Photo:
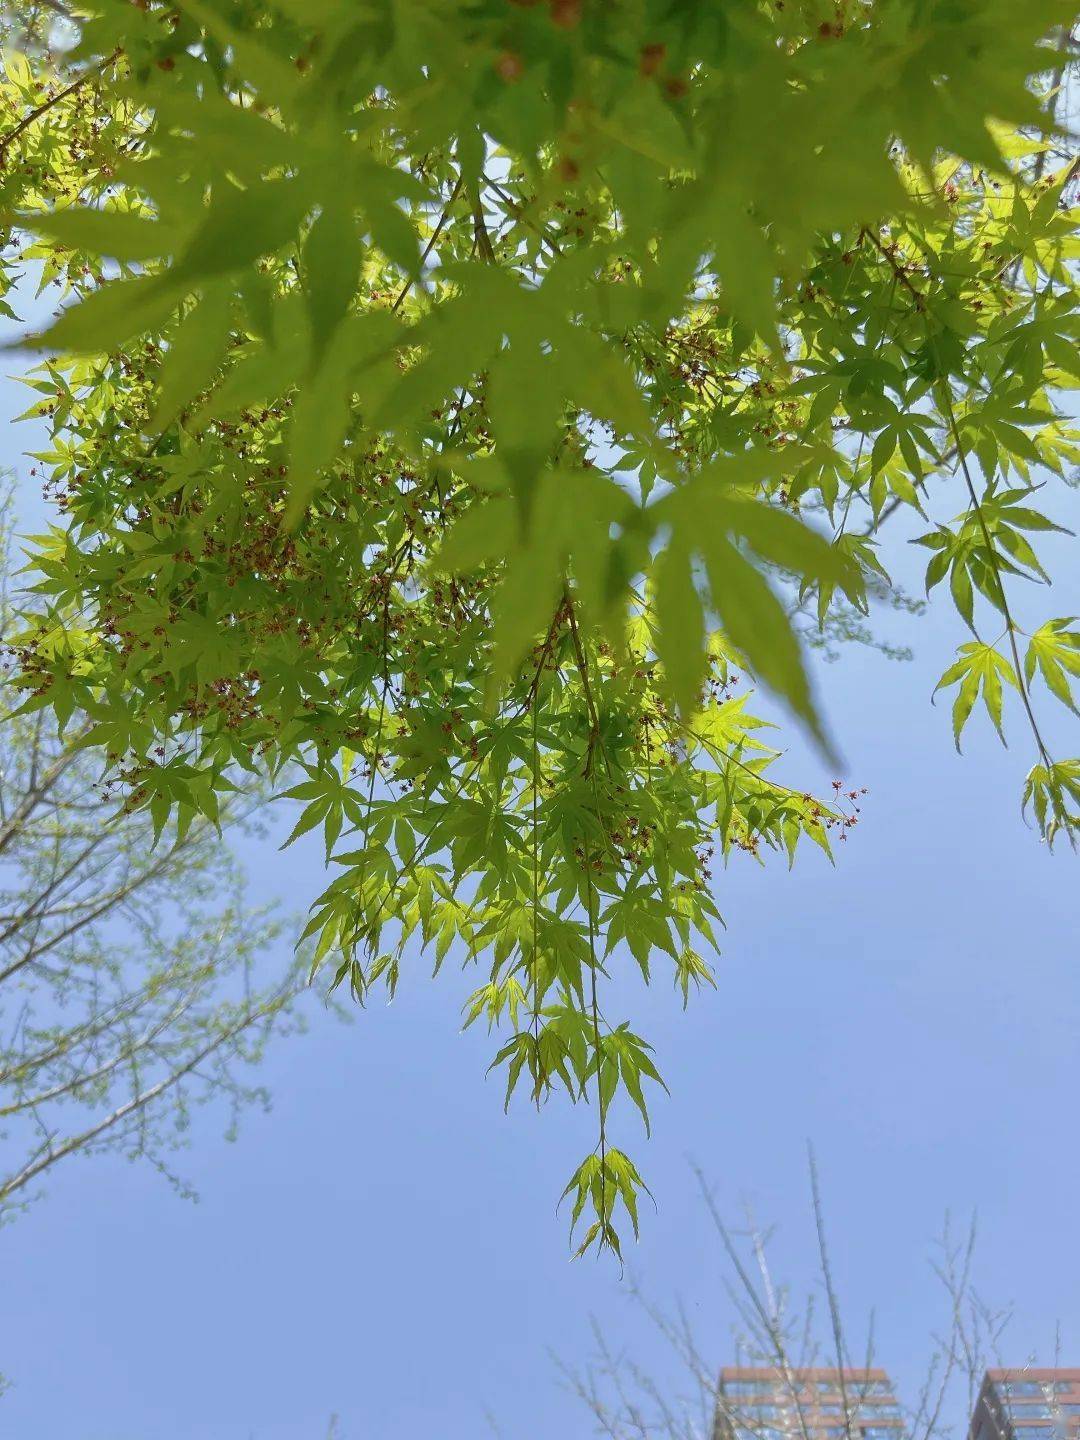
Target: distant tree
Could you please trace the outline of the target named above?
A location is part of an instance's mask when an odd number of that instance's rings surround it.
[[[709,982],[720,922],[710,865],[844,839],[857,820],[858,789],[821,797],[778,775],[741,681],[750,675],[833,755],[799,642],[808,618],[842,636],[889,585],[889,545],[913,539],[927,552],[926,590],[954,609],[959,648],[944,676],[957,746],[978,703],[1003,736],[1011,713],[1030,741],[1023,802],[1048,842],[1080,829],[1080,758],[1054,744],[1045,709],[1075,705],[1080,629],[1054,607],[1026,613],[1017,591],[1048,578],[1045,543],[1080,453],[1067,395],[1078,383],[1076,162],[1054,100],[1074,49],[1075,0],[370,0],[59,0],[28,8],[24,52],[6,51],[0,94],[0,210],[11,240],[0,266],[0,298],[31,273],[67,308],[25,346],[48,357],[33,376],[34,412],[51,430],[38,458],[65,520],[34,552],[41,609],[16,637],[27,708],[93,716],[93,740],[160,831],[213,813],[238,766],[273,774],[301,765],[299,833],[319,827],[337,868],[309,921],[319,963],[358,997],[397,983],[411,944],[483,969],[465,1015],[501,1031],[495,1065],[539,1105],[556,1092],[595,1106],[594,1143],[565,1189],[583,1246],[618,1247],[623,1216],[635,1227],[643,1180],[618,1135],[618,1102],[645,1122],[659,1067],[609,981],[616,964],[689,990]]]
[[[703,1172],[697,1171],[704,1207],[715,1234],[724,1278],[722,1295],[683,1297],[669,1306],[648,1295],[632,1277],[628,1289],[633,1306],[647,1317],[658,1351],[654,1361],[642,1360],[612,1340],[602,1324],[593,1320],[594,1356],[585,1364],[558,1357],[558,1373],[591,1418],[590,1433],[616,1440],[722,1440],[725,1434],[744,1440],[812,1440],[812,1430],[802,1406],[797,1371],[804,1368],[867,1370],[883,1363],[876,1349],[873,1314],[857,1338],[839,1299],[825,1233],[825,1219],[815,1160],[810,1152],[811,1213],[816,1249],[817,1284],[803,1297],[776,1276],[768,1256],[773,1231],[749,1212],[739,1226],[724,1219]],[[942,1288],[941,1318],[926,1325],[920,1388],[906,1403],[900,1394],[901,1440],[956,1440],[958,1424],[967,1426],[986,1367],[1010,1368],[1002,1353],[1011,1312],[986,1302],[974,1282],[975,1222],[959,1233],[947,1218],[929,1263]],[[763,1416],[752,1401],[720,1390],[720,1368],[725,1365],[767,1368],[779,1375],[786,1417]],[[689,1315],[722,1304],[733,1317],[729,1347],[720,1355],[706,1351]],[[848,1440],[861,1440],[860,1406],[868,1395],[855,1383],[844,1396],[843,1413],[830,1420]],[[1024,1356],[1019,1372],[1036,1361]],[[1056,1345],[1050,1364],[1061,1364]]]
[[[156,844],[149,815],[126,807],[116,782],[102,781],[100,756],[86,744],[91,723],[76,715],[61,739],[42,711],[0,723],[0,1223],[29,1203],[58,1163],[107,1151],[146,1159],[184,1188],[168,1166],[168,1154],[187,1139],[194,1110],[211,1102],[226,1110],[231,1134],[242,1105],[267,1101],[266,1091],[247,1078],[272,1036],[297,1026],[294,1004],[306,976],[279,919],[246,903],[240,869],[207,817],[198,817],[185,833]],[[10,592],[8,512],[0,542],[0,641],[6,641],[20,597]],[[226,797],[220,820],[240,831],[258,800],[258,790]]]

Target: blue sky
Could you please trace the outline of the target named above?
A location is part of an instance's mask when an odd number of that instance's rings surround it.
[[[1006,752],[977,715],[961,759],[952,750],[947,703],[928,698],[962,634],[944,604],[923,620],[888,618],[889,633],[916,646],[909,665],[854,650],[824,670],[826,709],[852,783],[869,786],[863,822],[833,867],[809,852],[793,870],[738,861],[715,880],[728,928],[716,989],[683,1011],[662,981],[651,996],[627,987],[629,1012],[654,1043],[673,1096],[656,1100],[651,1141],[627,1115],[621,1135],[658,1199],[628,1262],[659,1303],[682,1296],[716,1365],[732,1358],[724,1264],[697,1195],[691,1158],[711,1176],[722,1209],[737,1223],[745,1199],[777,1226],[776,1269],[801,1289],[813,1284],[814,1255],[805,1170],[806,1139],[818,1150],[838,1289],[854,1336],[874,1308],[878,1356],[910,1401],[946,1307],[927,1263],[945,1211],[979,1213],[978,1284],[989,1301],[1017,1307],[1002,1351],[1010,1364],[1050,1355],[1060,1321],[1064,1363],[1080,1363],[1080,1251],[1075,1242],[1080,1163],[1076,1118],[1080,1073],[1080,988],[1075,939],[1076,858],[1065,846],[1051,856],[1017,813],[1029,747],[1016,714]],[[0,1368],[16,1382],[0,1403],[0,1435],[29,1440],[320,1440],[337,1412],[343,1440],[468,1440],[488,1434],[487,1411],[508,1440],[575,1440],[593,1433],[589,1418],[561,1388],[549,1351],[580,1364],[591,1355],[590,1316],[674,1386],[675,1374],[628,1301],[626,1284],[610,1261],[571,1262],[557,1194],[590,1141],[590,1116],[555,1105],[538,1117],[523,1104],[504,1117],[498,1080],[484,1081],[493,1046],[480,1030],[459,1034],[459,1007],[470,980],[415,959],[392,1006],[374,1005],[343,1026],[312,997],[308,1035],[282,1042],[262,1069],[275,1098],[271,1114],[248,1114],[238,1144],[225,1143],[217,1117],[205,1115],[180,1169],[202,1195],[197,1205],[180,1200],[153,1172],[110,1159],[60,1166],[45,1199],[0,1235]],[[252,844],[244,854],[255,892],[300,913],[322,882],[319,852]],[[0,458],[19,469],[28,524],[41,514],[21,453],[30,437],[6,421],[26,403],[20,386],[0,387]],[[1054,544],[1060,593],[1031,595],[1038,618],[1080,610],[1080,581],[1067,543]],[[784,775],[805,786],[830,780],[800,738],[785,730]],[[1076,731],[1063,709],[1049,729],[1076,753]],[[1065,500],[1057,513],[1080,521],[1080,505]],[[916,575],[919,554],[907,552],[902,573]]]

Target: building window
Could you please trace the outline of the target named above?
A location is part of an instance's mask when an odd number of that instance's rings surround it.
[[[861,1431],[863,1440],[896,1440],[898,1432],[892,1427],[876,1425],[863,1425]]]
[[[770,1432],[778,1429],[783,1416],[782,1408],[773,1404],[757,1404],[752,1401],[728,1407],[733,1413],[730,1417],[741,1426],[757,1433],[763,1429]]]
[[[1051,1395],[1072,1394],[1073,1382],[1064,1381],[1014,1380],[1016,1381],[996,1382],[996,1389],[1007,1397],[1040,1399]]]

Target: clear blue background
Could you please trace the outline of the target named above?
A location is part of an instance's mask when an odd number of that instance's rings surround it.
[[[947,1326],[947,1306],[927,1263],[945,1211],[981,1217],[976,1279],[990,1302],[1017,1305],[1002,1351],[1009,1363],[1051,1362],[1055,1322],[1061,1321],[1064,1363],[1080,1364],[1080,1253],[1077,1243],[1080,986],[1075,923],[1078,861],[1065,845],[1052,856],[1018,817],[1018,795],[1031,748],[1017,712],[1006,752],[976,715],[962,760],[952,750],[946,701],[931,709],[928,695],[960,638],[960,623],[944,604],[934,616],[886,625],[918,649],[911,665],[852,650],[827,671],[827,711],[852,783],[869,786],[863,821],[832,867],[810,852],[793,870],[738,860],[715,883],[729,927],[715,991],[702,994],[684,1015],[662,979],[651,996],[633,991],[633,1018],[654,1042],[673,1097],[656,1099],[651,1142],[626,1115],[618,1138],[634,1153],[657,1198],[629,1264],[660,1303],[681,1294],[716,1365],[732,1359],[725,1270],[688,1163],[691,1156],[710,1174],[725,1213],[738,1223],[744,1199],[777,1224],[776,1267],[800,1289],[813,1284],[814,1255],[803,1146],[812,1137],[819,1153],[838,1289],[855,1339],[875,1309],[878,1357],[913,1401],[933,1329]],[[589,1315],[674,1385],[677,1373],[643,1327],[611,1262],[571,1262],[557,1193],[590,1142],[591,1116],[556,1106],[538,1117],[522,1103],[504,1118],[498,1081],[483,1078],[493,1048],[481,1031],[459,1034],[458,1008],[470,981],[415,959],[392,1006],[377,1004],[342,1026],[312,996],[310,1033],[276,1047],[262,1071],[275,1096],[272,1114],[249,1114],[236,1145],[221,1140],[218,1116],[201,1116],[195,1147],[178,1162],[203,1198],[187,1204],[150,1171],[110,1159],[60,1166],[43,1202],[0,1234],[0,1368],[16,1382],[0,1403],[0,1436],[29,1440],[320,1440],[334,1412],[346,1440],[467,1440],[490,1433],[488,1412],[508,1440],[561,1440],[593,1434],[590,1418],[561,1387],[549,1351],[580,1365],[592,1354]],[[317,849],[246,853],[254,891],[301,912],[323,881]],[[10,382],[0,390],[0,457],[18,468],[28,525],[42,515],[27,461],[28,428],[7,425],[28,394]],[[1080,609],[1074,551],[1060,541],[1048,550],[1062,576],[1056,596],[1033,592],[1027,609],[1040,619]],[[807,787],[831,779],[789,728],[783,775]],[[1049,728],[1062,748],[1076,754],[1076,727],[1063,709]],[[915,577],[919,553],[907,551],[900,570]]]

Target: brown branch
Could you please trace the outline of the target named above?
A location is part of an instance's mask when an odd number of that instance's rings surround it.
[[[475,194],[472,213],[474,225],[474,247],[484,261],[488,263],[497,264],[497,259],[487,226],[479,187]]]
[[[7,848],[40,803],[78,756],[78,743],[91,728],[88,723],[75,736],[59,759],[26,790],[22,800],[10,817],[0,828],[0,854]]]
[[[181,1081],[206,1059],[253,1024],[271,1015],[286,998],[287,992],[283,989],[254,1010],[246,1013],[232,1025],[218,1035],[189,1061],[177,1070],[138,1094],[93,1126],[70,1137],[55,1148],[50,1144],[46,1152],[28,1163],[0,1188],[0,1201],[4,1201],[31,1182],[44,1171],[72,1152],[83,1149],[129,1116],[137,1113]]]
[[[889,265],[895,278],[912,296],[917,309],[921,314],[925,308],[925,297],[912,283],[905,269],[872,228],[864,225],[860,230],[860,237],[868,238]]]
[[[481,176],[481,182],[491,188],[500,199],[510,214],[520,223],[533,230],[543,243],[547,244],[556,256],[561,256],[562,250],[557,241],[553,239],[543,227],[529,218],[524,209],[496,182],[485,174]]]
[[[0,161],[4,158],[9,147],[38,119],[62,101],[77,91],[89,81],[98,77],[124,52],[120,46],[98,64],[85,71],[66,87],[41,103],[33,109],[10,131],[0,138]]]
[[[463,182],[463,176],[459,175],[452,192],[445,206],[434,230],[420,258],[417,274],[430,256],[448,220],[450,211],[461,189]],[[391,307],[391,313],[397,312],[403,302],[417,277],[411,275],[402,287]]]

